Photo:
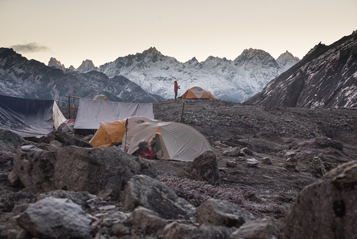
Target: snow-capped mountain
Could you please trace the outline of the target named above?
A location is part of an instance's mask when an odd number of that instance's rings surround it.
[[[345,107],[357,107],[357,30],[350,35],[342,38],[329,46],[320,43],[308,52],[301,61],[296,64],[271,82],[259,93],[244,102],[244,103],[271,106],[304,107],[314,108]]]
[[[28,60],[15,52],[11,49],[5,48],[0,48],[0,94],[5,95],[23,98],[40,99],[60,99],[69,94],[73,95],[74,87],[76,87],[76,96],[87,98],[92,98],[98,94],[105,94],[111,101],[146,102],[154,102],[164,99],[159,96],[149,94],[136,84],[123,76],[117,76],[110,78],[104,74],[96,71],[86,73],[82,73],[65,69],[59,69],[56,67],[49,67],[35,60]],[[55,59],[51,62],[58,62]]]
[[[91,70],[97,70],[104,73],[109,77],[113,77],[118,75],[122,75],[141,86],[145,90],[152,94],[156,94],[168,99],[174,97],[173,84],[176,79],[180,87],[179,94],[183,94],[188,89],[194,86],[199,86],[212,92],[218,98],[229,101],[236,102],[240,102],[262,90],[265,85],[299,60],[291,54],[286,54],[280,57],[279,63],[268,53],[262,50],[252,49],[247,49],[233,61],[227,59],[210,56],[204,62],[198,62],[195,57],[184,63],[179,62],[175,58],[164,55],[155,48],[153,46],[144,52],[117,58],[114,62],[107,63],[96,68],[92,66]]]

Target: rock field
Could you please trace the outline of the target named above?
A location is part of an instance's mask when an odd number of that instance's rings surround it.
[[[198,157],[192,162],[147,160],[128,155],[115,146],[107,148],[93,148],[88,143],[88,137],[83,139],[63,132],[54,132],[40,139],[32,138],[25,139],[8,131],[0,130],[0,238],[93,238],[97,239],[136,238],[261,238],[351,238],[355,235],[357,182],[356,160],[357,156],[357,108],[331,109],[279,108],[246,105],[214,100],[169,100],[154,104],[155,119],[182,122],[191,126],[203,134],[212,145],[213,153],[208,152]]]

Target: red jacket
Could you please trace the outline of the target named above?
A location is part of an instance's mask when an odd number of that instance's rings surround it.
[[[155,152],[151,149],[148,151],[144,151],[146,152],[141,151],[140,153],[140,157],[148,159],[155,159],[156,157]]]
[[[174,81],[174,91],[176,91],[180,88],[179,87],[177,83],[177,81]]]

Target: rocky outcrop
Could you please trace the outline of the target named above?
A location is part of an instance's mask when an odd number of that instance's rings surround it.
[[[220,179],[217,161],[216,155],[211,151],[206,151],[201,155],[194,159],[191,166],[188,169],[189,177],[194,180],[205,181],[213,185],[219,184],[220,183]]]
[[[231,227],[235,227],[239,228],[242,225],[247,222],[253,221],[256,218],[249,212],[235,204],[225,201],[213,199],[209,199],[198,207],[196,210],[197,214],[197,222],[200,224],[222,226]]]
[[[165,219],[183,219],[190,220],[194,216],[195,212],[195,208],[189,203],[185,200],[177,196],[171,189],[161,182],[159,181],[144,175],[136,175],[129,180],[125,187],[124,194],[124,208],[130,211],[134,210],[137,206],[142,206],[151,210],[157,213],[161,217]]]
[[[38,195],[36,200],[39,201],[41,200],[49,197],[63,199],[68,199],[84,208],[88,207],[88,200],[96,198],[96,196],[91,194],[87,192],[78,192],[59,190],[54,190],[56,191],[45,192],[47,193],[42,193]]]
[[[353,35],[346,36],[328,46],[321,44],[316,45],[310,52],[306,54],[302,60],[280,75],[268,83],[264,89],[259,93],[244,101],[244,103],[258,105],[262,105],[272,107],[297,107],[316,108],[353,107],[357,105],[355,98],[357,91],[356,87],[357,81],[356,71],[357,63],[357,35],[354,31]]]
[[[17,219],[18,224],[34,237],[41,238],[77,238],[90,239],[90,221],[86,216],[83,210],[78,205],[67,199],[46,198],[38,202],[29,206],[24,213],[20,215]]]
[[[157,172],[151,166],[149,162],[143,159],[129,155],[114,147],[104,148],[81,148],[74,146],[69,146],[60,148],[57,152],[41,151],[36,151],[24,152],[19,150],[14,160],[15,173],[26,188],[38,188],[44,191],[48,191],[61,189],[79,192],[80,191],[86,191],[104,198],[109,196],[115,199],[119,197],[119,192],[130,178],[136,174],[146,174],[155,177]]]
[[[283,232],[286,239],[321,238],[329,239],[338,238],[354,238],[357,234],[356,222],[357,200],[357,160],[342,165],[331,171],[318,181],[306,187],[300,192],[292,209],[286,220],[286,223]]]

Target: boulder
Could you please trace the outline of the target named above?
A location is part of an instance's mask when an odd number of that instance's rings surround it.
[[[320,238],[328,239],[339,238],[355,238],[357,234],[357,229],[356,225],[357,221],[356,213],[357,209],[357,161],[352,161],[332,170],[323,177],[314,183],[304,188],[299,194],[286,221],[283,231],[285,239]]]
[[[247,166],[250,167],[258,167],[259,161],[254,158],[249,158],[251,159],[247,159]]]
[[[162,229],[168,224],[167,221],[159,217],[159,215],[153,211],[143,207],[137,207],[131,214],[128,218],[127,221],[132,224],[134,228],[140,228],[143,230],[148,231],[155,232]]]
[[[255,217],[251,213],[242,208],[237,205],[230,202],[221,200],[213,199],[209,199],[202,204],[196,209],[197,215],[197,221],[201,226],[201,224],[221,226],[232,227],[239,227],[246,222],[254,221]]]
[[[195,158],[190,167],[188,167],[188,173],[190,178],[194,180],[201,181],[206,181],[211,184],[215,185],[220,183],[220,179],[219,172],[216,155],[211,151],[206,151],[201,155],[196,158]]]
[[[41,142],[48,144],[50,144],[51,141],[55,140],[66,146],[74,145],[80,147],[85,147],[89,148],[93,147],[89,142],[71,134],[63,131],[52,131],[52,132],[46,135],[41,138]]]
[[[254,154],[253,153],[249,148],[245,147],[246,148],[242,148],[241,151],[246,155],[253,156]]]
[[[236,231],[231,235],[230,239],[242,239],[240,238],[249,239],[272,239],[273,237],[272,233],[272,229],[269,223],[266,219],[259,219],[254,221],[248,222],[244,224]]]
[[[263,157],[261,161],[262,164],[268,165],[272,165],[272,163],[270,159],[271,158],[265,157]]]
[[[340,142],[332,140],[328,138],[323,137],[321,138],[315,138],[315,144],[320,147],[323,148],[329,147],[337,149],[341,151],[343,150],[343,144]]]
[[[34,237],[41,238],[79,238],[90,239],[91,237],[90,232],[90,221],[85,214],[82,208],[68,199],[57,199],[49,197],[30,205],[25,212],[16,219],[18,224],[27,231]]]
[[[7,148],[5,147],[15,148],[25,143],[25,142],[24,138],[17,134],[11,131],[7,130],[0,129],[0,138],[2,142],[0,145],[0,150]]]
[[[163,235],[165,239],[221,239],[229,239],[231,234],[233,231],[233,229],[225,227],[219,226],[209,226],[203,225],[199,227],[193,226],[194,225],[181,224],[175,221],[175,222],[169,224],[165,227],[163,231]]]
[[[126,183],[134,174],[147,174],[153,177],[156,177],[156,172],[148,161],[125,153],[115,147],[91,148],[82,148],[74,146],[61,147],[57,152],[47,152],[49,151],[36,152],[32,151],[26,152],[19,150],[14,159],[14,170],[22,183],[27,188],[38,188],[44,191],[51,191],[60,189],[78,192],[85,191],[103,198],[110,196],[114,199],[118,198],[120,189],[121,191]]]
[[[163,183],[148,176],[144,175],[136,175],[129,180],[125,187],[124,194],[124,207],[126,210],[133,211],[137,206],[142,206],[151,210],[157,213],[161,217],[165,219],[191,219],[195,213],[195,207],[189,203],[185,200],[179,197],[167,186]]]

